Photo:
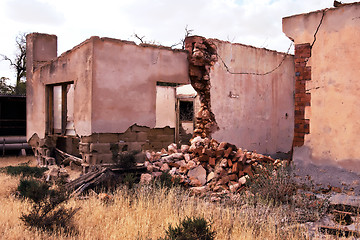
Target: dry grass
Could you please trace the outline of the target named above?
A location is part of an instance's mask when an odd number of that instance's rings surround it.
[[[13,194],[19,181],[19,177],[12,177],[0,172],[0,217],[0,233],[1,239],[155,239],[163,236],[169,224],[175,225],[188,216],[201,216],[212,222],[212,229],[217,232],[215,239],[307,239],[306,232],[301,225],[291,222],[291,211],[281,208],[270,208],[265,205],[254,207],[248,206],[237,208],[221,204],[214,204],[192,197],[176,189],[159,189],[155,191],[149,186],[133,190],[119,189],[113,194],[113,201],[106,204],[93,195],[86,200],[72,199],[66,205],[82,208],[75,216],[75,224],[78,230],[77,235],[69,236],[59,233],[49,235],[45,233],[27,229],[19,219],[22,212],[26,212],[30,206],[28,202],[15,198]],[[15,162],[19,160],[8,160],[8,162]]]
[[[20,156],[16,157],[12,156],[8,156],[6,157],[0,157],[0,168],[8,166],[16,166],[20,164],[24,164],[26,163],[30,166],[37,166],[37,162],[34,156]]]
[[[211,221],[213,229],[217,232],[216,239],[279,239],[279,233],[276,232],[275,223],[281,214],[275,211],[264,219],[259,219],[258,223],[254,224],[253,214],[248,214],[249,209],[245,210],[237,210],[221,205],[216,205],[181,194],[176,188],[169,191],[162,189],[154,191],[149,188],[138,189],[133,192],[123,189],[118,190],[113,196],[113,202],[106,204],[102,202],[94,195],[85,200],[71,199],[67,205],[82,208],[75,216],[75,224],[80,232],[75,236],[65,236],[60,233],[49,236],[45,233],[28,230],[19,219],[22,212],[27,211],[29,203],[15,198],[11,194],[16,188],[19,179],[0,174],[0,183],[7,190],[2,190],[0,197],[0,235],[5,239],[50,239],[54,238],[61,239],[156,239],[163,237],[169,223],[174,225],[187,216],[202,216]],[[296,227],[290,231],[287,231],[287,239],[303,239],[302,229]]]

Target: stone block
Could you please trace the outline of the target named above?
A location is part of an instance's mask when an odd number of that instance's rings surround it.
[[[164,133],[164,129],[162,128],[152,128],[154,129],[150,129],[149,133],[148,131],[149,137],[152,136],[163,135]]]
[[[84,162],[90,165],[94,165],[97,164],[97,158],[96,154],[92,155],[94,154],[84,154],[83,157]]]
[[[130,129],[131,132],[147,132],[151,129],[148,127],[144,126],[140,126],[136,124],[135,124],[131,126]]]
[[[129,142],[127,143],[128,147],[128,151],[139,150],[141,151],[142,150],[142,146],[145,145],[146,142]]]
[[[114,133],[100,133],[99,136],[99,143],[115,143],[119,141],[118,134]]]
[[[91,153],[95,152],[100,153],[111,153],[110,148],[110,143],[91,143],[90,146],[90,151]]]
[[[153,149],[150,143],[151,142],[147,142],[142,146],[143,150],[152,150]]]
[[[201,185],[204,185],[206,182],[206,170],[200,165],[196,167],[190,170],[189,170],[188,174],[189,178],[195,178],[200,181]]]
[[[81,143],[92,143],[96,142],[94,143],[98,142],[98,140],[99,134],[95,133],[89,136],[82,136],[81,139]]]
[[[121,138],[118,139],[126,142],[135,142],[137,137],[135,132],[131,132],[129,129],[124,133],[122,134]]]
[[[209,164],[211,167],[215,167],[216,162],[216,158],[211,157],[210,159],[209,157]]]
[[[162,150],[160,149],[164,148],[164,144],[162,142],[152,141],[154,142],[149,142],[150,148],[150,149],[155,150]],[[144,146],[147,145],[146,143]]]
[[[144,132],[137,132],[136,135],[136,141],[139,142],[146,142],[148,139],[148,133],[143,131]]]
[[[175,136],[173,135],[159,135],[155,137],[157,138],[156,139],[161,142],[165,142],[172,143],[175,141]]]
[[[116,163],[116,158],[114,158],[113,154],[109,153],[111,154],[107,154],[103,153],[105,154],[96,154],[97,162],[98,164],[109,163]]]
[[[79,152],[82,153],[90,153],[90,144],[88,143],[79,143]]]
[[[167,126],[164,128],[163,127],[164,134],[169,135],[175,135],[175,128],[171,128]]]
[[[40,139],[39,143],[39,147],[50,147],[48,148],[54,147],[56,146],[56,142],[57,138],[56,136],[48,136],[42,139]]]

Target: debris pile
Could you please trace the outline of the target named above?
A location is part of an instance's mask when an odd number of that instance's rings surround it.
[[[202,194],[210,191],[216,193],[214,196],[224,194],[240,192],[244,187],[249,177],[260,171],[256,171],[262,168],[267,164],[272,164],[275,168],[281,166],[285,162],[278,159],[276,160],[271,157],[241,149],[232,144],[225,142],[220,143],[213,139],[197,137],[191,139],[191,146],[186,145],[182,145],[179,150],[175,144],[169,145],[167,152],[164,148],[161,152],[153,152],[147,151],[146,154],[148,160],[144,162],[148,173],[142,174],[141,178],[141,182],[148,182],[159,176],[164,172],[169,172],[174,178],[178,178],[182,184],[192,187],[191,190],[196,194]]]

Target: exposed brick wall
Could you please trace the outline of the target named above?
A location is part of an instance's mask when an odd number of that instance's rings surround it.
[[[311,94],[306,92],[306,82],[311,80],[311,67],[306,65],[308,61],[311,56],[311,47],[309,43],[303,44],[295,44],[295,57],[294,55],[295,62],[295,116],[294,135],[293,146],[302,146],[304,143],[304,135],[310,133],[310,120],[305,118],[305,107],[310,106],[311,100]]]
[[[79,148],[81,154],[86,163],[91,165],[105,163],[114,163],[117,153],[119,152],[137,150],[149,150],[147,149],[160,150],[175,142],[175,129],[170,127],[160,128],[151,128],[134,124],[123,133],[95,133],[90,136],[82,136]]]

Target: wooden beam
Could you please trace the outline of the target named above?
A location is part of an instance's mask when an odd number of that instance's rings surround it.
[[[61,97],[62,101],[61,105],[62,109],[61,118],[61,134],[64,135],[66,134],[67,115],[67,84],[63,84],[62,87],[62,95]]]

